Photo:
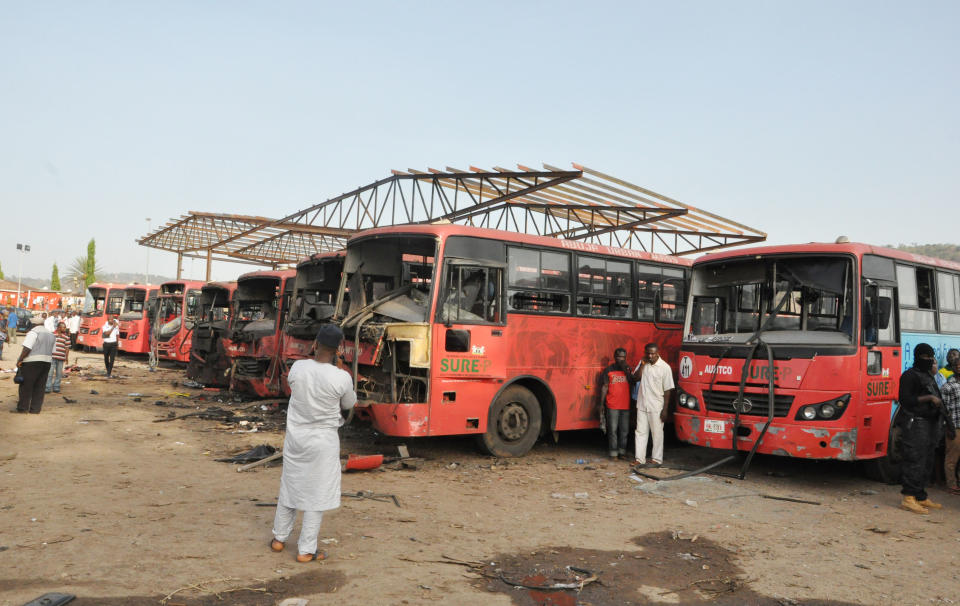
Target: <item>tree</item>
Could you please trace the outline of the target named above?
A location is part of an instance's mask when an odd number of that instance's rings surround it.
[[[0,279],[4,279],[4,275],[2,270],[2,266],[0,266]]]
[[[87,248],[85,280],[85,287],[89,287],[92,283],[96,281],[96,275],[97,271],[95,255],[96,251],[95,239],[92,238],[88,244]]]
[[[53,264],[52,272],[50,288],[53,291],[61,291],[61,286],[58,267],[56,263]]]

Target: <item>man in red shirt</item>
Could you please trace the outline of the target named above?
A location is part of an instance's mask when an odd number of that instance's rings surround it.
[[[603,370],[601,377],[600,404],[602,408],[601,413],[605,415],[606,419],[605,423],[608,442],[608,454],[610,459],[627,458],[626,451],[630,425],[630,383],[633,379],[632,375],[626,362],[626,350],[622,348],[617,348],[614,353],[614,363]]]

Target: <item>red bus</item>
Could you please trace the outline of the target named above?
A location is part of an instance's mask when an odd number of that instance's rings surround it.
[[[185,281],[180,280],[162,283],[157,299],[157,313],[154,319],[151,346],[157,358],[185,363],[189,361],[192,334],[198,311],[201,287],[206,283],[199,281]]]
[[[228,336],[230,343],[226,348],[228,357],[232,360],[232,388],[265,397],[276,397],[282,393],[280,381],[283,319],[289,304],[285,295],[287,284],[295,282],[296,270],[283,270],[250,272],[239,277],[231,306],[231,314]]]
[[[679,371],[679,405],[673,419],[679,439],[708,447],[814,459],[865,460],[869,475],[885,481],[896,481],[898,459],[896,414],[900,372],[912,364],[912,348],[921,341],[933,345],[942,364],[950,347],[960,347],[960,264],[863,244],[841,243],[765,247],[706,255],[694,263]]]
[[[348,243],[336,315],[346,335],[344,350],[360,400],[358,415],[371,419],[375,429],[392,436],[425,436],[475,434],[482,449],[497,456],[520,456],[529,450],[542,433],[594,428],[599,426],[597,382],[602,369],[611,362],[615,348],[625,347],[630,363],[637,363],[647,342],[657,342],[666,361],[675,365],[680,342],[686,275],[690,260],[581,242],[447,224],[392,227],[364,231]]]
[[[93,283],[87,290],[84,302],[80,327],[78,332],[77,343],[85,349],[102,350],[102,337],[101,330],[109,314],[119,316],[123,310],[125,285],[108,283]]]
[[[151,314],[154,307],[159,290],[159,286],[132,285],[125,288],[122,310],[120,317],[120,330],[118,340],[120,350],[125,352],[143,354],[150,352],[150,340]]]
[[[231,299],[236,288],[237,282],[209,282],[201,288],[198,319],[195,326],[191,344],[191,350],[186,372],[189,379],[210,387],[229,387],[231,362],[226,353],[229,342],[226,338],[226,332],[229,324]]]
[[[321,324],[331,321],[334,313],[345,253],[341,251],[328,253],[318,253],[298,264],[295,280],[288,280],[286,288],[287,298],[291,303],[285,322],[281,356],[282,364],[281,388],[283,393],[289,394],[289,387],[285,381],[290,367],[296,360],[310,357],[314,340]]]

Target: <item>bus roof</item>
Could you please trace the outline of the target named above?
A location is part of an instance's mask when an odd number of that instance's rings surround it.
[[[595,244],[582,241],[531,235],[508,231],[474,227],[455,224],[421,224],[413,225],[395,226],[366,230],[349,239],[348,244],[368,238],[390,235],[431,235],[445,239],[451,236],[465,236],[490,239],[512,243],[548,247],[569,251],[624,257],[641,260],[647,260],[686,266],[692,265],[693,261],[687,258]]]
[[[698,265],[702,263],[767,255],[807,253],[842,253],[851,254],[861,257],[866,254],[871,254],[923,265],[933,266],[960,272],[960,263],[950,261],[890,248],[861,243],[815,243],[784,245],[775,245],[720,252],[704,255],[696,259],[694,264]]]
[[[294,277],[296,274],[296,269],[287,269],[283,270],[261,270],[249,272],[239,276],[238,281],[245,281],[250,279],[274,277],[280,279]]]
[[[222,281],[213,281],[205,284],[201,289],[201,291],[212,289],[222,289],[227,291],[232,292],[236,289],[237,283],[236,281],[220,282]]]
[[[109,291],[116,290],[123,290],[127,288],[127,284],[109,283],[104,283],[96,282],[91,284],[88,288],[89,289],[97,288],[109,290]]]
[[[297,263],[297,268],[321,260],[326,260],[345,257],[346,251],[342,249],[337,251],[319,252],[303,259]]]

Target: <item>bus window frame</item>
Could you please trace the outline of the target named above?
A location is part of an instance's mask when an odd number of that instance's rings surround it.
[[[507,264],[493,261],[452,257],[445,257],[440,269],[442,282],[436,292],[435,319],[436,323],[449,327],[455,325],[498,326],[502,327],[507,325],[507,299],[505,286],[507,269]],[[499,269],[499,298],[500,320],[497,322],[485,320],[479,321],[470,321],[459,319],[444,318],[442,295],[448,291],[448,270],[449,266],[457,266],[460,270],[473,268],[486,270]]]
[[[576,306],[576,291],[573,285],[574,277],[573,267],[575,254],[570,251],[556,248],[516,243],[509,243],[506,247],[506,262],[502,279],[505,299],[504,316],[511,314],[522,314],[555,317],[573,317]],[[547,252],[559,254],[565,256],[567,260],[567,289],[544,287],[540,284],[536,288],[525,286],[515,286],[510,284],[509,277],[511,254],[511,250],[517,250],[532,251],[538,253],[538,272],[542,271],[542,253]],[[510,307],[511,292],[541,293],[565,296],[568,298],[568,311],[548,311],[517,309]]]
[[[901,278],[901,269],[907,270],[913,275],[909,285],[912,293],[912,303],[904,304],[902,300],[898,300],[898,305],[896,309],[901,331],[905,328],[910,331],[919,332],[941,333],[940,326],[940,318],[938,285],[934,268],[915,263],[896,261],[895,268],[897,283],[896,289],[898,296],[902,293],[904,284]],[[919,269],[929,273],[930,281],[930,303],[932,307],[920,307]],[[927,317],[932,318],[932,326],[922,326],[912,322],[907,325],[905,312],[914,312],[918,318]]]

